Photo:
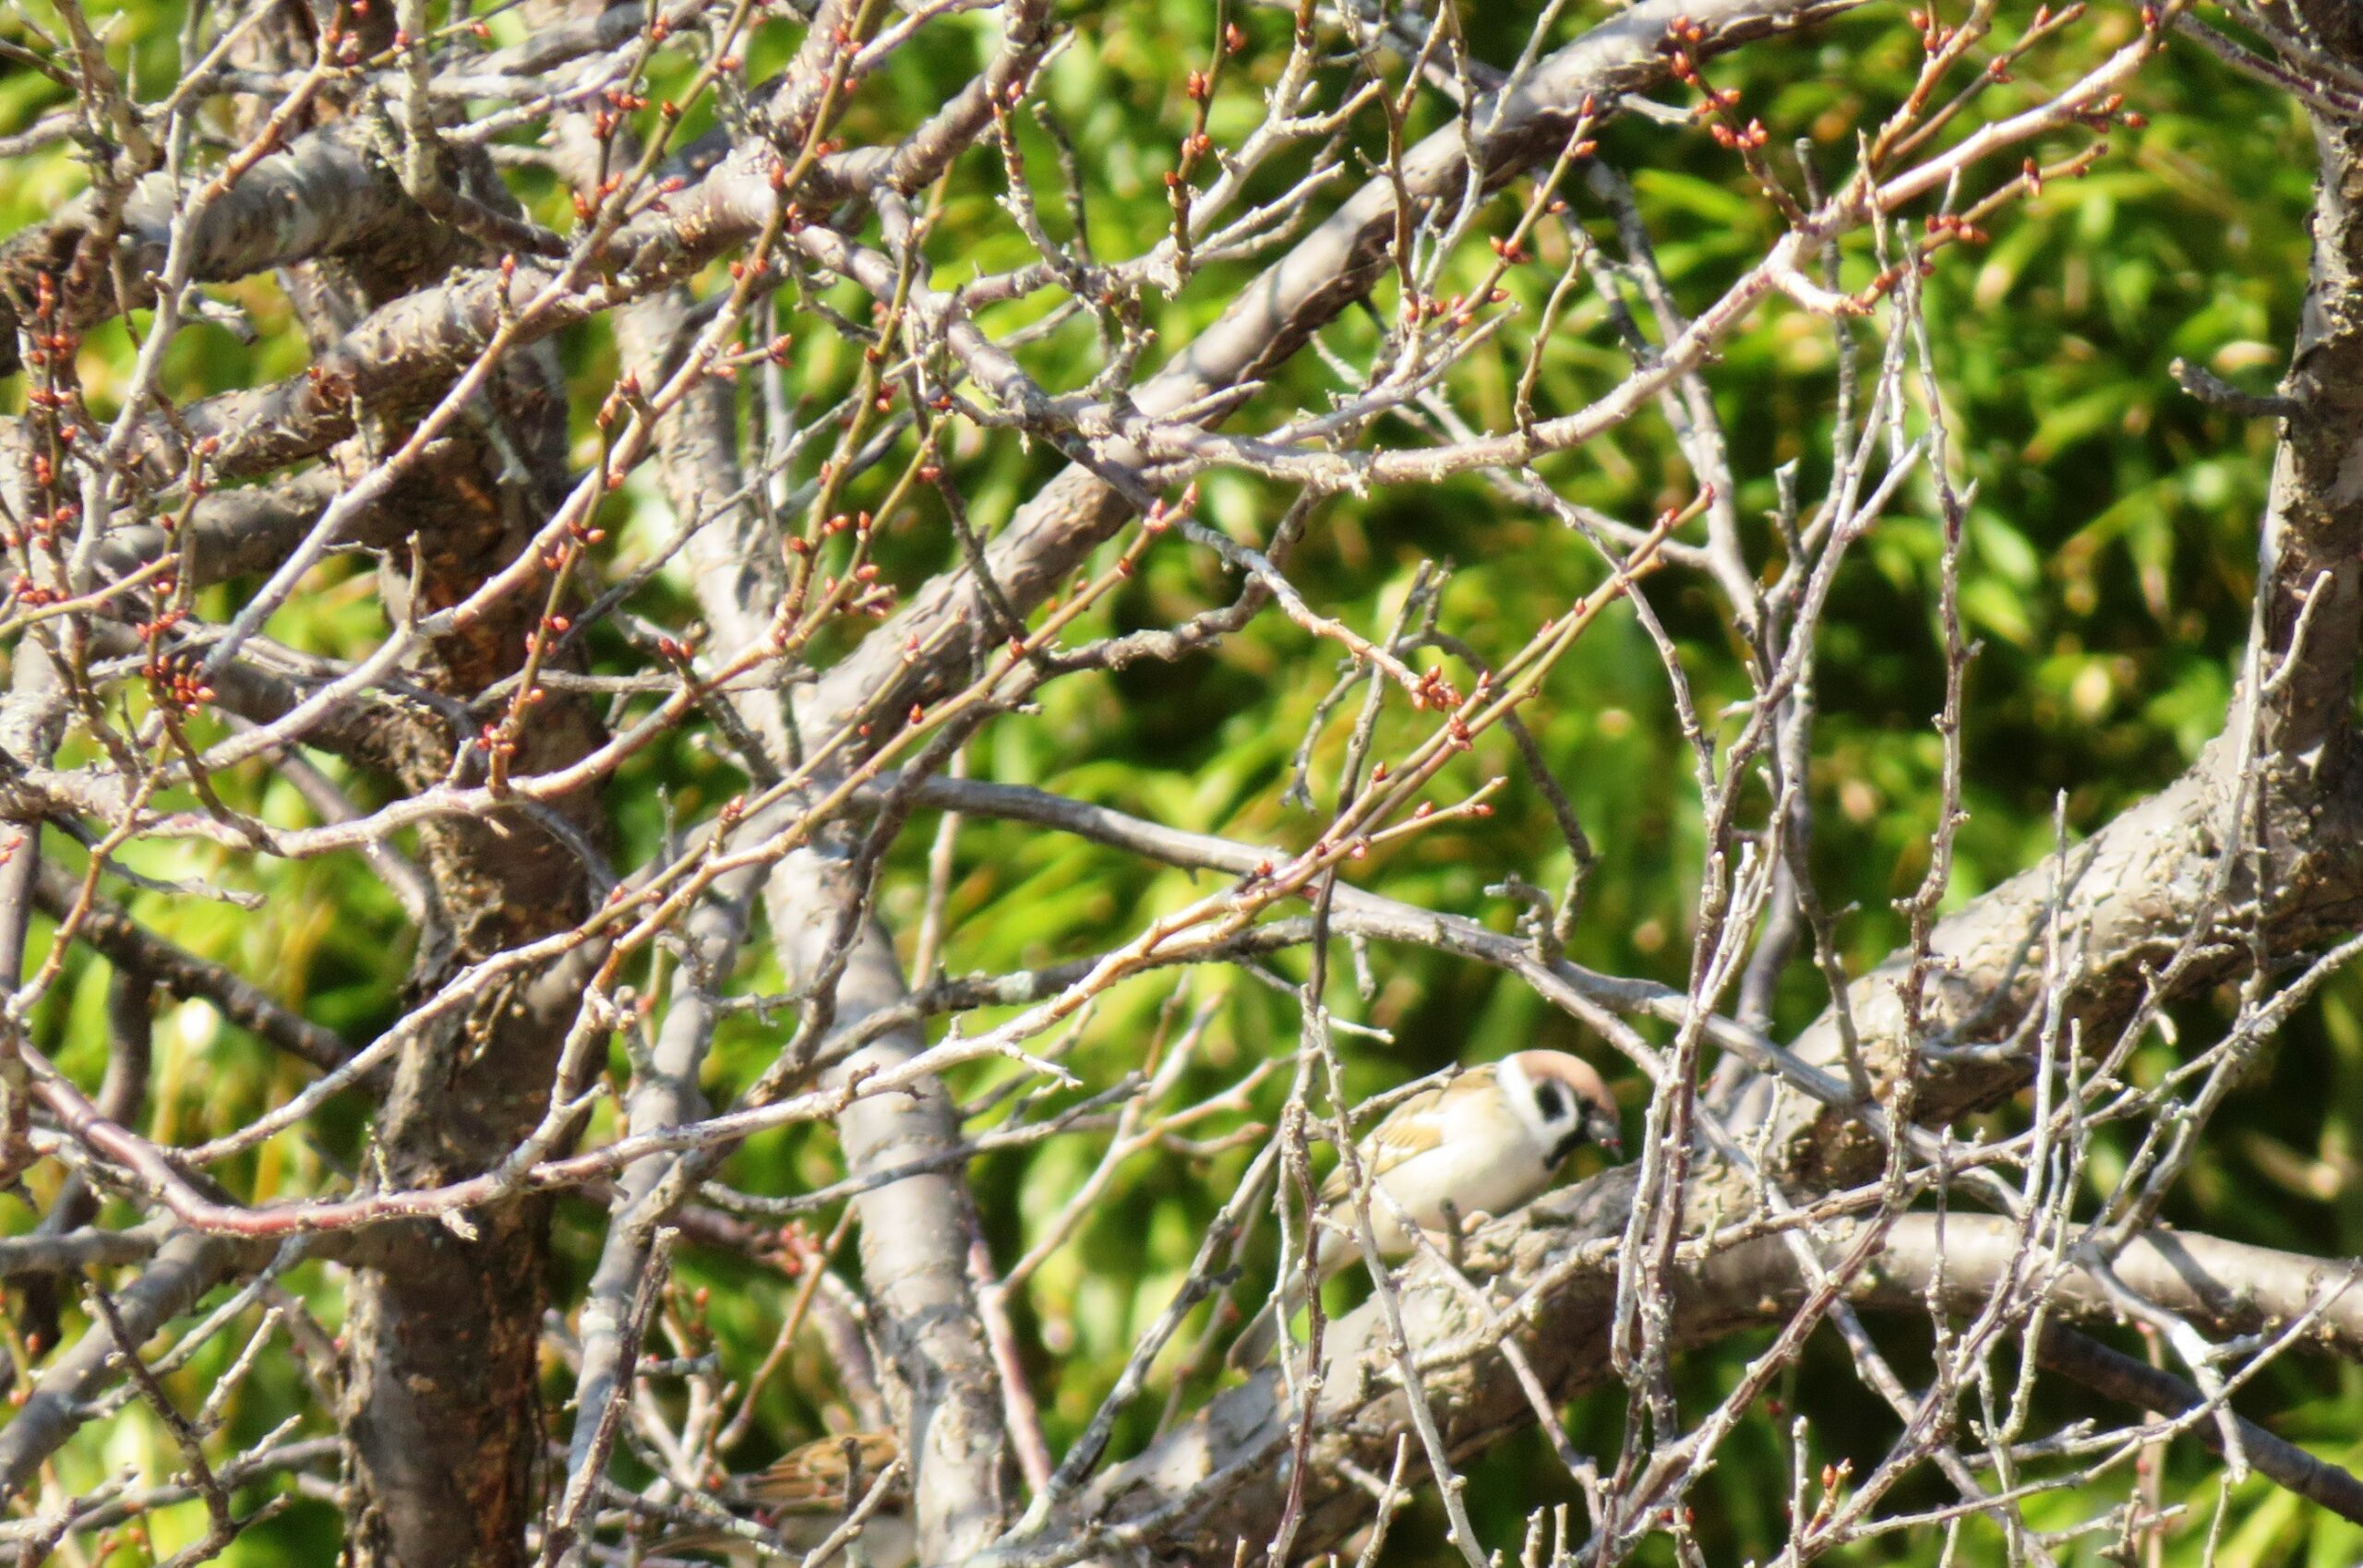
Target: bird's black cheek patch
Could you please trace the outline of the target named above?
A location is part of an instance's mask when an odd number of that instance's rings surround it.
[[[1566,1112],[1566,1103],[1564,1092],[1557,1083],[1546,1081],[1535,1086],[1535,1102],[1545,1122],[1559,1120]]]

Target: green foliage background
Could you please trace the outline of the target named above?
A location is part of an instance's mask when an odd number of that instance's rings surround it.
[[[1962,581],[1974,663],[1956,904],[2037,859],[2053,843],[2055,809],[2078,835],[2173,776],[2219,724],[2247,609],[2272,437],[2176,391],[2165,367],[2177,354],[2261,389],[2285,363],[2306,276],[2310,136],[2295,108],[2178,43],[2133,92],[2148,127],[2118,134],[2099,167],[1997,218],[1990,245],[1947,254],[1927,289],[1958,474],[1977,485]],[[1279,799],[1335,659],[1268,616],[1211,656],[1065,680],[975,745],[971,771],[1274,846],[1307,843],[1322,819]],[[1863,544],[1841,575],[1824,652],[1814,780],[1820,887],[1858,968],[1901,939],[1892,905],[1924,873],[1937,777],[1937,530],[1918,488]],[[1684,984],[1697,872],[1697,788],[1649,642],[1621,609],[1581,641],[1528,716],[1601,852],[1572,956],[1600,969]],[[2363,984],[2333,983],[2228,1105],[2169,1217],[2215,1233],[2336,1257],[2363,1251],[2363,1184],[2354,1180],[2363,1087]],[[1470,483],[1325,505],[1294,573],[1318,604],[1366,632],[1385,628],[1423,560],[1451,568],[1445,624],[1496,656],[1600,578],[1580,541]],[[1021,1323],[1055,1446],[1079,1429],[1168,1299],[1247,1154],[1138,1155],[1026,1293]],[[410,952],[397,909],[355,857],[283,867],[190,848],[148,851],[138,865],[266,894],[259,911],[127,893],[144,920],[358,1039],[391,1020]],[[1162,175],[1190,116],[1181,77],[1209,54],[1213,7],[1177,0],[1080,7],[1042,94],[1082,153],[1091,242],[1107,257],[1147,248],[1168,222]],[[971,822],[960,835],[946,963],[954,973],[1037,965],[1093,952],[1200,891],[1191,877],[1021,826]],[[1537,1043],[1605,1053],[1513,980],[1422,952],[1380,950],[1369,999],[1340,980],[1335,1003],[1393,1041],[1348,1040],[1358,1091]],[[1921,47],[1899,6],[1877,5],[1804,38],[1757,45],[1711,69],[1784,148],[1803,137],[1827,174],[1848,169],[1856,134],[1907,90]],[[1602,154],[1632,176],[1680,301],[1696,310],[1762,253],[1779,221],[1733,159],[1700,131],[1625,118],[1602,137]],[[1770,506],[1774,467],[1797,460],[1810,497],[1826,469],[1835,362],[1822,324],[1776,305],[1727,345],[1710,377],[1752,520]],[[1510,774],[1490,820],[1453,824],[1358,868],[1367,885],[1506,926],[1513,912],[1482,891],[1509,871],[1555,889],[1571,868],[1547,812],[1496,736],[1457,768],[1457,786]],[[152,1101],[156,1135],[188,1140],[228,1130],[293,1091],[302,1071],[196,1006],[162,1016]],[[1701,1532],[1718,1562],[1776,1551],[1790,1467],[1786,1419],[1767,1414],[1733,1442],[1698,1496]],[[971,1177],[1000,1260],[1013,1262],[1098,1161],[1100,1141],[1083,1135],[980,1160]],[[1637,521],[1692,489],[1666,426],[1652,414],[1552,467],[1564,494]],[[740,786],[710,752],[675,745],[640,758],[608,791],[626,865]],[[2242,1399],[2248,1412],[2328,1457],[2363,1465],[2363,1371],[2290,1358]],[[1183,981],[1174,1025],[1196,1004],[1214,1009],[1192,1088],[1207,1093],[1296,1038],[1287,999],[1245,976],[1212,971]],[[2363,1535],[2256,1481],[2231,1493],[2219,1562],[2239,1568],[2356,1562]],[[299,369],[302,341],[269,279],[223,287],[263,331],[255,348],[198,326],[174,350],[171,389],[184,398]],[[870,139],[906,128],[982,61],[989,33],[943,23],[865,89],[847,135]],[[792,1283],[731,1260],[690,1251],[680,1267],[728,1364],[744,1373],[770,1343]],[[955,171],[934,245],[943,281],[1029,259],[1002,211],[999,159],[978,150]],[[1821,1350],[1784,1397],[1812,1418],[1811,1467],[1844,1455],[1870,1468],[1894,1429]],[[1668,572],[1650,586],[1708,714],[1745,692],[1732,638],[1705,586]],[[1511,1442],[1476,1466],[1469,1500],[1489,1542],[1516,1551],[1527,1507],[1574,1495],[1542,1442]],[[362,1118],[345,1107],[311,1138],[282,1139],[224,1177],[254,1201],[334,1186],[361,1147]],[[1203,555],[1169,544],[1088,628],[1157,625],[1228,598],[1235,585]],[[271,629],[289,643],[350,655],[383,631],[371,574],[340,561]],[[1136,1063],[1176,987],[1170,976],[1132,984],[1092,1011],[1072,1047],[1077,1071],[1102,1085]],[[1582,297],[1545,356],[1543,413],[1577,407],[1626,371],[1598,301]],[[42,1046],[92,1083],[102,1069],[104,966],[78,954],[38,1022]],[[765,1390],[749,1466],[835,1418],[829,1369],[807,1348]],[[1253,10],[1211,116],[1217,141],[1251,126],[1287,40],[1284,15]],[[973,513],[992,527],[1054,470],[1044,453],[978,439],[959,458]],[[87,1490],[113,1466],[174,1467],[169,1441],[138,1415],[90,1430],[55,1461],[64,1485]],[[732,1162],[734,1185],[786,1194],[839,1174],[832,1139],[807,1132],[760,1137]],[[2069,78],[2136,24],[2111,0],[1991,95],[1990,114]],[[83,182],[55,149],[0,164],[0,233],[37,221]],[[148,95],[172,78],[177,4],[127,0],[112,37]],[[327,1562],[337,1515],[306,1502],[240,1541],[229,1562]],[[236,1400],[233,1437],[249,1442],[312,1399],[294,1366],[270,1357]],[[718,1042],[708,1086],[722,1096],[756,1074],[786,1027],[745,1015]],[[1211,518],[1261,541],[1286,499],[1254,482],[1217,474],[1204,486]],[[856,357],[808,318],[798,326],[794,380],[816,403],[849,380]],[[884,550],[889,575],[907,586],[948,558],[941,518],[906,516]],[[1164,343],[1186,341],[1247,272],[1217,268],[1157,309]],[[613,504],[614,565],[629,566],[667,528],[652,490],[637,483]],[[595,327],[562,343],[583,428],[614,371],[613,343]],[[602,1212],[570,1201],[560,1214],[559,1299],[570,1299],[596,1252]],[[2188,1442],[2169,1454],[2166,1490],[2202,1527],[2216,1505],[2214,1463]],[[1478,54],[1507,65],[1539,7],[1503,0],[1467,20]],[[1056,387],[1088,378],[1090,336],[1072,324],[1026,352],[1029,367]],[[906,934],[916,928],[930,819],[899,849],[885,907]],[[1455,386],[1473,417],[1503,422],[1517,370],[1508,359],[1474,365]],[[1623,1403],[1610,1392],[1567,1411],[1577,1445],[1613,1456]],[[0,76],[0,135],[21,127],[59,97],[41,77]],[[82,370],[100,405],[130,361],[121,324],[92,336]],[[220,781],[234,802],[297,823],[302,805],[258,772]],[[1685,1365],[1689,1396],[1712,1398],[1757,1346],[1737,1341]],[[1053,143],[1021,122],[1030,176],[1062,233]],[[1446,1562],[1434,1519],[1401,1524],[1390,1562]],[[1334,382],[1304,354],[1266,401],[1315,404]],[[1822,995],[1801,964],[1780,998],[1784,1030],[1811,1019]],[[1316,793],[1332,790],[1351,706],[1314,743]],[[1851,1556],[1933,1562],[1942,1538],[1928,1530]],[[174,1380],[193,1405],[228,1361],[222,1341]],[[2061,1527],[2116,1493],[2038,1500],[2033,1516]],[[340,1298],[332,1272],[307,1264],[295,1282],[333,1323]],[[1375,341],[1371,320],[1349,315],[1328,338],[1350,360]],[[682,585],[662,579],[635,608],[686,619]],[[1556,268],[1538,265],[1514,278],[1530,321]],[[519,185],[562,228],[563,196],[529,173]],[[756,941],[739,981],[750,992],[779,983]],[[794,41],[774,22],[750,58],[759,71]],[[2197,1563],[2205,1528],[2172,1537],[2168,1560]],[[1134,1446],[1155,1429],[1161,1387],[1122,1434]],[[1887,1334],[1908,1377],[1925,1329]],[[1582,0],[1557,25],[1567,37],[1604,14]],[[1998,1538],[1970,1528],[1964,1561],[1998,1555]],[[1380,740],[1416,733],[1397,703]],[[1590,229],[1610,235],[1596,201],[1576,197]],[[2055,1394],[2046,1419],[2088,1413]],[[553,1425],[567,1384],[551,1366]]]

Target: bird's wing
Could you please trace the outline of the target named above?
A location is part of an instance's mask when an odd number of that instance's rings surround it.
[[[1437,1147],[1443,1131],[1437,1115],[1450,1085],[1443,1085],[1413,1096],[1391,1112],[1359,1146],[1360,1160],[1372,1180],[1379,1179],[1407,1162]],[[1329,1175],[1319,1194],[1325,1207],[1349,1198],[1352,1191],[1351,1166],[1342,1163]]]
[[[793,1450],[744,1483],[749,1500],[775,1511],[807,1510],[838,1512],[846,1507],[848,1476],[847,1438],[833,1437],[810,1442]],[[864,1432],[851,1439],[861,1467],[854,1494],[857,1501],[898,1457],[898,1447],[890,1434]],[[907,1483],[898,1475],[892,1492],[900,1495]]]

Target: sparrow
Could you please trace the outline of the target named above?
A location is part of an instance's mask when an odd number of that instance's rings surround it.
[[[794,1449],[755,1475],[737,1478],[731,1490],[795,1552],[807,1555],[822,1545],[899,1456],[899,1443],[892,1432],[872,1431],[813,1441]],[[917,1560],[917,1538],[906,1474],[897,1469],[880,1505],[865,1518],[859,1534],[827,1562],[860,1563],[869,1568],[911,1568]],[[675,1558],[686,1553],[716,1554],[736,1565],[762,1562],[750,1539],[723,1530],[692,1528],[661,1538],[648,1551],[651,1558]]]
[[[1395,1107],[1356,1146],[1361,1167],[1394,1202],[1373,1195],[1368,1208],[1373,1232],[1383,1254],[1400,1257],[1414,1246],[1397,1207],[1422,1232],[1444,1233],[1454,1212],[1462,1222],[1509,1212],[1543,1193],[1565,1157],[1589,1141],[1621,1155],[1621,1124],[1615,1102],[1597,1071],[1582,1059],[1558,1051],[1529,1050],[1468,1071]],[[1313,1289],[1359,1255],[1350,1165],[1341,1164],[1320,1190]],[[1251,1371],[1269,1355],[1283,1320],[1304,1305],[1309,1293],[1300,1259],[1290,1260],[1276,1299],[1253,1318],[1232,1347],[1228,1361],[1235,1370]]]

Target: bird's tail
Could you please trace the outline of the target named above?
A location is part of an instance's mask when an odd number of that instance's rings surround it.
[[[1279,1319],[1275,1303],[1267,1301],[1248,1323],[1229,1349],[1227,1363],[1234,1371],[1253,1373],[1270,1356],[1278,1337]]]
[[[724,1530],[692,1528],[673,1533],[653,1543],[647,1550],[648,1556],[668,1560],[678,1559],[691,1553],[721,1556],[735,1564],[741,1562],[752,1563],[758,1561],[755,1544],[747,1538]]]
[[[1305,1304],[1306,1295],[1301,1273],[1293,1272],[1275,1294],[1248,1322],[1227,1353],[1227,1363],[1233,1371],[1253,1373],[1271,1356],[1284,1324]]]

